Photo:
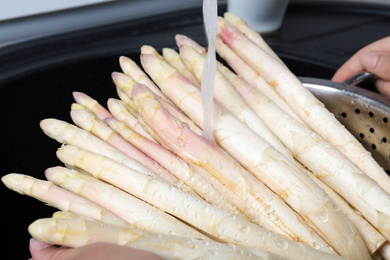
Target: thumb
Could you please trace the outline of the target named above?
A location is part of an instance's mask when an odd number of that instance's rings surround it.
[[[377,90],[381,93],[385,95],[390,98],[390,82],[388,81],[381,80],[377,80],[376,83]]]
[[[360,61],[363,66],[367,71],[372,73],[374,74],[383,80],[388,81],[390,81],[390,53],[386,52],[387,53],[381,52],[367,52],[361,56]]]

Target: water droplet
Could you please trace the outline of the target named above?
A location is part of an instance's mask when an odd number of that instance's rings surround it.
[[[283,249],[287,249],[288,247],[288,242],[286,241],[278,240],[276,243],[278,247],[282,248]]]
[[[243,225],[240,229],[240,231],[246,234],[248,234],[250,231],[250,227],[247,225]]]
[[[328,222],[329,218],[329,213],[328,211],[324,209],[325,210],[321,210],[317,215],[321,222],[322,221],[324,223]]]
[[[320,250],[321,248],[322,247],[318,244],[314,242],[313,243],[312,247],[317,250]]]

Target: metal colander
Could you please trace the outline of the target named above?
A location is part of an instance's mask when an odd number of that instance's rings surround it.
[[[300,78],[304,85],[320,100],[324,103],[324,104],[335,116],[363,145],[390,176],[390,100],[382,95],[354,86],[325,80],[310,78]]]

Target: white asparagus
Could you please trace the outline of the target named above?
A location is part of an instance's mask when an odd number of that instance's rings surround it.
[[[218,36],[215,42],[217,51],[220,57],[222,57],[229,65],[232,68],[243,77],[246,81],[250,82],[277,104],[285,111],[292,116],[298,120],[300,119],[287,104],[258,73],[257,73],[244,61],[239,57],[227,46],[223,42]],[[206,49],[201,46],[190,38],[184,35],[175,35],[176,43],[179,48],[182,46],[189,46],[193,48],[202,55],[206,54]],[[219,62],[219,67],[223,66]]]
[[[127,95],[125,93],[120,87],[116,87],[117,92],[118,96],[123,103],[126,104],[127,108],[131,114],[136,118],[137,112],[135,109],[131,99],[129,99]],[[112,74],[112,78],[115,83],[115,74],[117,74],[117,72],[113,72]]]
[[[154,141],[153,137],[150,136],[144,129],[140,124],[137,118],[132,115],[127,108],[126,104],[122,101],[117,99],[111,98],[107,100],[107,105],[109,110],[115,118],[123,122],[129,127],[135,131],[139,134],[147,138],[152,141]]]
[[[85,130],[90,132],[104,141],[116,148],[123,153],[143,165],[151,171],[157,176],[174,185],[178,185],[188,191],[192,190],[185,185],[181,185],[180,181],[160,165],[124,139],[112,129],[103,122],[93,115],[87,111],[78,109],[71,111],[71,117],[75,124],[79,126]]]
[[[122,90],[127,96],[129,100],[131,100],[131,92],[133,87],[136,82],[130,78],[126,75],[121,73],[113,73],[112,76],[117,86],[122,89]],[[191,120],[174,106],[171,105],[171,102],[167,102],[165,101],[166,97],[160,102],[162,102],[167,110],[177,118],[191,126],[192,129],[198,133],[202,133],[201,129]],[[134,109],[136,109],[132,100],[131,103]],[[159,58],[163,59],[162,57]]]
[[[113,115],[96,100],[92,98],[86,94],[81,92],[77,92],[75,90],[72,94],[76,102],[82,106],[83,106],[96,115],[99,115],[99,120],[103,120],[108,117],[112,117]]]
[[[230,244],[225,244],[181,237],[161,234],[146,231],[134,228],[126,228],[109,225],[102,225],[96,222],[80,219],[61,219],[50,218],[36,220],[28,228],[31,235],[38,240],[51,244],[55,244],[70,247],[79,247],[94,243],[103,242],[134,248],[151,252],[167,259],[239,259],[243,258],[248,259],[265,259],[269,260],[282,258],[263,252],[256,250],[252,250]]]
[[[207,54],[207,50],[202,46],[197,43],[190,38],[186,36],[181,34],[177,34],[175,37],[176,44],[179,48],[182,46],[189,46],[193,48],[199,53],[203,55]]]
[[[274,90],[264,79],[260,74],[256,72],[243,60],[232,50],[217,36],[216,43],[216,49],[218,53],[234,71],[238,74],[245,80],[253,85],[260,91],[279,106],[282,109],[291,116],[297,120],[303,122],[299,117],[292,109],[288,104],[288,101],[286,101],[277,93]]]
[[[224,18],[244,34],[251,40],[261,48],[283,64],[283,63],[274,51],[270,47],[261,36],[261,35],[252,28],[242,19],[237,15],[233,13],[229,12],[225,12],[227,13],[224,13]]]
[[[229,77],[235,88],[256,113],[279,138],[286,147],[290,149],[294,156],[316,176],[340,194],[353,206],[376,228],[388,239],[390,239],[390,195],[380,188],[377,183],[366,175],[354,164],[340,152],[326,141],[303,124],[295,120],[279,108],[278,106],[263,95],[252,86],[243,81],[238,77]]]
[[[155,84],[134,61],[127,57],[123,56],[122,55],[119,59],[120,66],[122,70],[125,74],[131,78],[136,82],[138,82],[144,84],[150,88],[153,92],[154,93],[166,101],[166,102],[171,103],[171,101],[164,96],[161,91]]]
[[[390,178],[362,145],[325,107],[309,90],[305,88],[296,76],[292,72],[266,52],[260,48],[225,20],[219,16],[218,36],[244,60],[263,77],[290,106],[301,119],[313,130],[338,149],[367,174],[371,178],[375,180],[387,193],[390,193]]]
[[[238,218],[196,197],[182,191],[173,186],[130,169],[106,157],[86,151],[81,150],[73,146],[63,146],[57,150],[57,157],[64,163],[72,165],[83,169],[89,172],[96,177],[110,183],[159,208],[164,211],[177,217],[213,236],[225,241],[260,250],[266,251],[282,257],[288,257],[292,259],[311,259],[321,257],[325,259],[339,258],[337,256],[324,253],[303,245],[275,235],[267,231],[256,225]]]
[[[198,79],[192,74],[191,70],[188,69],[183,62],[179,54],[174,49],[168,48],[163,48],[162,53],[162,55],[167,62],[169,64],[174,68],[181,74],[189,80],[192,84],[197,85],[200,87]]]
[[[2,177],[2,181],[8,188],[21,194],[30,196],[51,206],[60,210],[74,213],[108,224],[124,226],[130,226],[124,220],[115,215],[94,203],[80,196],[59,187],[48,181],[40,180],[30,176],[21,174],[12,173]]]
[[[139,199],[113,186],[103,182],[93,177],[87,176],[76,171],[67,169],[63,167],[54,167],[46,170],[45,174],[48,180],[63,188],[81,196],[106,209],[137,228],[167,234],[173,234],[184,237],[193,238],[207,239],[208,238],[188,226],[162,211]]]
[[[316,183],[322,188],[344,213],[351,221],[354,224],[366,245],[371,255],[375,253],[387,240],[369,223],[339,195],[328,186],[317,178],[315,176],[311,175]]]
[[[46,135],[53,139],[62,144],[68,144],[76,146],[82,149],[92,151],[101,154],[119,162],[125,165],[130,168],[148,175],[155,175],[151,171],[136,161],[130,158],[112,146],[97,137],[86,131],[76,126],[61,120],[53,119],[45,119],[40,122],[40,126]]]
[[[248,126],[256,133],[288,158],[292,159],[292,155],[283,145],[275,135],[244,101],[239,95],[230,83],[218,69],[216,72],[215,83],[214,100],[215,100]],[[201,81],[205,58],[190,46],[180,46],[180,55],[185,65],[190,67],[199,81]],[[217,66],[219,69],[222,65]]]
[[[153,99],[151,93],[142,85],[135,84],[133,92],[133,100],[144,119],[160,138],[177,154],[184,159],[203,168],[230,190],[222,195],[234,202],[239,202],[235,205],[245,213],[252,222],[265,227],[269,230],[286,237],[292,240],[299,241],[320,250],[335,253],[299,216],[286,205],[282,199],[271,191],[244,169],[222,150],[213,143],[207,141],[204,137],[200,136],[193,132],[187,127],[176,120],[159,105],[157,101]],[[253,209],[257,214],[253,215]]]
[[[210,183],[210,178],[206,179],[199,171],[196,167],[189,165],[177,156],[158,144],[149,141],[136,133],[114,118],[107,118],[106,123],[124,138],[146,154],[159,163],[187,185],[208,202],[236,216],[245,217],[229,200]]]
[[[217,108],[215,103],[214,109],[215,127],[214,134],[218,144],[227,151],[258,178],[279,195],[294,209],[340,254],[357,259],[364,257],[370,259],[369,254],[363,242],[356,229],[338,209],[324,191],[299,168],[258,136],[232,115]],[[141,55],[141,63],[148,74],[159,86],[164,94],[168,97],[198,124],[202,124],[201,109],[201,100],[198,89],[192,85],[167,64],[154,55]],[[356,239],[353,243],[350,238]]]

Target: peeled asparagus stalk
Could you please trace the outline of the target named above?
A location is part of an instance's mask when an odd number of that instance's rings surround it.
[[[79,247],[94,243],[101,242],[109,243],[149,251],[167,259],[269,259],[283,259],[265,252],[251,250],[230,244],[225,244],[194,239],[190,239],[176,236],[160,234],[146,231],[134,228],[126,228],[110,225],[103,225],[99,223],[82,219],[61,219],[49,218],[36,220],[29,227],[29,231],[32,236],[39,240],[51,244],[55,244],[70,247]]]
[[[71,212],[108,224],[124,226],[129,226],[129,224],[115,215],[94,203],[80,196],[59,187],[48,181],[40,180],[27,175],[12,173],[2,177],[2,181],[8,188],[17,192],[23,195],[27,195],[63,211]]]
[[[275,90],[291,107],[300,118],[313,130],[338,149],[367,174],[371,178],[375,180],[387,193],[390,193],[390,178],[362,145],[325,107],[308,89],[306,89],[295,75],[283,65],[247,38],[224,19],[219,16],[218,34],[220,38],[267,81]]]
[[[78,167],[87,171],[96,177],[102,180],[120,188],[174,216],[187,222],[213,236],[225,241],[260,250],[269,252],[282,257],[288,257],[292,259],[333,258],[337,258],[337,256],[327,254],[316,250],[302,244],[290,241],[266,231],[258,226],[238,218],[214,206],[171,185],[132,170],[110,159],[94,153],[82,150],[73,146],[63,146],[57,150],[57,157],[64,163]]]
[[[135,62],[129,58],[124,56],[121,56],[119,60],[120,66],[122,70],[126,75],[130,77],[136,82],[138,82],[144,84],[150,88],[153,92],[154,93],[166,101],[166,102],[171,103],[171,101],[164,96],[161,91],[155,84]]]
[[[202,167],[229,189],[229,193],[224,193],[223,197],[232,198],[231,192],[239,198],[237,206],[246,214],[252,222],[263,226],[276,233],[296,241],[300,241],[306,244],[326,252],[333,252],[325,242],[310,228],[306,225],[302,219],[298,216],[277,196],[256,179],[248,172],[242,168],[230,157],[217,146],[198,135],[176,120],[165,111],[151,95],[144,86],[135,84],[133,91],[133,99],[141,114],[149,125],[170,148],[183,158],[193,163]],[[254,210],[260,214],[253,216],[252,211]],[[236,201],[233,198],[228,200]],[[268,219],[270,223],[266,222]]]
[[[114,117],[123,122],[129,127],[135,131],[139,134],[147,138],[152,141],[154,141],[153,137],[150,136],[144,129],[140,124],[137,118],[132,115],[128,110],[126,105],[120,100],[112,98],[108,99],[107,104],[109,110],[112,114]]]
[[[276,193],[278,194],[294,209],[340,254],[353,259],[371,258],[358,232],[345,216],[340,212],[324,191],[299,168],[258,136],[232,115],[219,109],[215,104],[213,111],[215,127],[214,134],[218,144],[226,150],[248,170],[261,180]],[[190,117],[201,126],[202,121],[201,112],[201,100],[198,89],[192,85],[167,64],[154,55],[141,55],[141,62],[145,70],[167,96]],[[356,240],[351,244],[351,238]]]
[[[62,144],[68,144],[79,147],[82,149],[92,151],[96,153],[101,154],[119,162],[125,165],[130,168],[148,175],[155,175],[151,171],[136,161],[130,158],[112,146],[97,137],[86,131],[76,126],[60,120],[54,119],[45,119],[40,122],[40,126],[43,131],[47,135],[51,138]]]
[[[244,101],[239,95],[230,83],[218,69],[216,72],[214,98],[219,104],[223,106],[239,119],[251,128],[251,129],[288,158],[292,158],[291,154],[282,144],[275,135]],[[198,80],[201,81],[205,58],[194,49],[188,46],[180,46],[180,54],[183,61],[187,66],[191,68]]]
[[[76,109],[71,112],[72,119],[78,124],[82,126],[87,130],[92,132],[99,137],[128,156],[134,159],[144,165],[154,173],[166,181],[190,193],[194,193],[191,187],[188,186],[174,176],[171,172],[167,171],[164,167],[150,157],[144,153],[138,148],[134,146],[131,142],[128,142],[124,139],[117,133],[107,125],[103,122],[97,119],[98,118],[104,118],[104,114],[99,111],[96,111],[96,119],[93,115],[86,111]],[[88,122],[91,124],[88,126]]]
[[[242,77],[246,80],[250,82],[277,104],[285,111],[292,116],[298,120],[300,120],[299,118],[287,104],[258,73],[257,73],[245,62],[239,57],[228,47],[227,47],[219,37],[217,37],[215,43],[217,52],[235,71],[239,72]],[[190,46],[203,56],[207,53],[206,49],[201,46],[190,38],[184,35],[175,35],[176,43],[179,48],[182,46]],[[217,66],[221,67],[222,63]]]
[[[264,40],[259,33],[258,33],[254,30],[243,20],[237,15],[233,13],[229,12],[225,12],[227,13],[224,13],[224,18],[244,34],[251,40],[261,48],[268,53],[273,57],[283,64],[283,62],[282,61]]]
[[[387,240],[368,222],[339,195],[328,186],[317,178],[312,175],[313,179],[331,198],[344,213],[351,221],[354,224],[366,245],[371,255],[375,253]]]
[[[237,77],[225,74],[232,82],[235,88],[239,93],[255,112],[279,138],[283,143],[293,154],[295,158],[312,171],[314,175],[322,180],[328,185],[340,194],[352,205],[376,228],[388,239],[390,239],[390,195],[380,188],[377,183],[366,175],[354,164],[339,151],[303,124],[295,120],[283,111],[274,103],[253,87]]]
[[[48,180],[63,188],[75,193],[89,200],[111,212],[132,225],[137,228],[167,234],[173,234],[184,237],[195,238],[208,239],[193,229],[167,214],[145,202],[111,185],[105,183],[93,177],[85,175],[73,170],[69,170],[63,167],[54,167],[46,170],[45,174]]]
[[[106,109],[95,100],[86,94],[81,92],[76,92],[76,91],[72,93],[74,98],[76,102],[77,103],[86,108],[96,115],[99,115],[99,120],[103,120],[108,117],[112,117],[113,115]]]
[[[277,93],[275,91],[272,86],[267,83],[260,74],[256,72],[243,60],[232,50],[217,36],[216,43],[216,49],[218,53],[227,63],[230,67],[246,81],[250,83],[254,86],[287,113],[291,116],[297,120],[302,122],[298,115],[294,112],[285,100]]]
[[[162,54],[165,60],[180,73],[189,80],[192,84],[197,85],[200,87],[199,82],[197,79],[192,73],[185,65],[182,60],[179,54],[174,50],[170,48],[165,48],[162,50]]]
[[[123,91],[127,96],[130,101],[131,99],[131,92],[133,87],[136,82],[124,74],[120,73],[113,73],[112,76],[116,85],[122,89]],[[202,132],[200,128],[191,120],[174,106],[172,106],[170,102],[166,102],[166,97],[160,102],[162,102],[167,110],[182,121],[187,123],[187,124],[191,126],[192,129],[198,133]],[[159,58],[163,59],[162,57]],[[134,109],[136,109],[135,106]]]
[[[212,204],[235,215],[245,217],[235,206],[213,187],[211,183],[198,172],[195,168],[190,166],[177,156],[158,144],[154,143],[139,135],[122,123],[114,118],[109,118],[105,120],[109,126],[121,135],[126,140],[131,143],[150,157],[155,160],[177,177],[180,180],[190,187],[198,194],[207,201]]]
[[[129,143],[127,142],[119,135],[109,127],[103,122],[87,111],[78,109],[71,111],[71,117],[75,124],[79,126],[85,130],[90,132],[114,147],[129,157],[135,160],[146,167],[156,175],[169,182],[173,184],[179,182],[174,176],[167,171],[160,165]]]

